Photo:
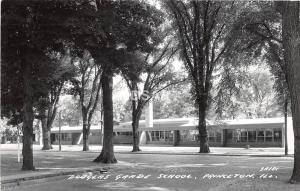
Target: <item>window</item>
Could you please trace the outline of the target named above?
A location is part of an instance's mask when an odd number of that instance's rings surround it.
[[[195,135],[195,133],[192,137],[192,141],[199,141],[198,138],[199,135]]]
[[[132,136],[132,132],[119,132],[118,135],[128,136]]]
[[[226,133],[227,141],[230,142],[281,142],[282,140],[282,133],[281,129],[274,129],[258,130],[256,131],[252,130],[239,129],[235,130],[227,130],[227,135]]]
[[[264,142],[264,131],[259,130],[257,133],[257,142]]]
[[[265,141],[268,142],[272,142],[273,140],[273,131],[271,130],[266,130],[265,133]]]
[[[216,131],[216,142],[221,142],[222,133],[220,131]]]
[[[72,140],[72,136],[71,133],[62,133],[61,136],[61,140],[64,141],[71,141]]]
[[[233,142],[241,142],[241,130],[239,129],[235,130],[233,132]]]
[[[282,133],[281,129],[274,129],[274,142],[281,142],[282,140]]]
[[[125,135],[128,136],[132,136],[134,134],[131,132],[125,132]]]
[[[165,141],[172,141],[173,139],[173,133],[172,135],[171,131],[165,131]]]
[[[151,135],[152,141],[159,141],[159,131],[151,131]]]
[[[215,140],[215,132],[213,131],[208,131],[208,141],[211,142],[215,142],[216,138]]]
[[[186,130],[185,133],[185,140],[188,141],[196,141],[195,136],[197,133],[198,135],[198,131],[194,130]]]
[[[241,142],[247,142],[248,140],[247,141],[248,136],[248,132],[245,130],[241,130],[240,137],[241,135],[241,140],[240,138]]]
[[[151,131],[150,133],[152,141],[172,141],[173,139],[173,133],[172,135],[171,131]]]
[[[93,132],[95,133],[91,133],[91,136],[100,136],[102,134],[98,132]],[[116,134],[114,131],[113,135],[115,136]]]
[[[61,133],[61,141],[71,141],[72,139],[72,137],[71,133]],[[55,140],[59,141],[59,133],[58,133],[56,134],[55,135]]]
[[[208,138],[209,142],[221,142],[221,135],[222,135],[220,131],[214,131],[210,130],[209,132],[208,130]]]
[[[256,131],[248,131],[248,142],[256,142]]]
[[[164,140],[165,139],[164,132],[165,131],[159,131],[159,138],[160,140]]]
[[[180,139],[183,141],[187,141],[187,130],[184,130],[180,131]]]
[[[197,130],[190,130],[189,133],[191,142],[192,141],[197,141],[198,143],[199,139],[198,141],[199,137],[199,131]]]
[[[227,130],[225,131],[227,131],[226,136],[227,141],[230,142],[234,142],[233,137],[233,130],[229,129]]]

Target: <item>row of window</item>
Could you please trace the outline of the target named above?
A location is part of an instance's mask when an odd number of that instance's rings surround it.
[[[197,141],[198,139],[198,131],[196,130],[184,130],[180,131],[180,140],[184,141],[182,142],[193,141]]]
[[[276,129],[256,130],[252,130],[238,129],[236,130],[227,130],[226,135],[227,142],[282,142],[282,133],[281,129]],[[173,141],[173,135],[172,131],[150,131],[151,141]],[[198,131],[194,130],[181,130],[180,133],[180,138],[183,142],[186,141],[198,141]],[[208,138],[209,142],[221,142],[222,138],[222,130],[208,130]],[[61,133],[61,141],[72,141],[72,133]],[[132,136],[132,132],[114,132],[115,136],[123,135],[128,136]],[[100,136],[101,133],[92,133],[91,136]],[[55,134],[55,140],[59,140],[59,134]]]
[[[72,141],[72,134],[70,133],[61,133],[61,141]],[[58,142],[59,138],[59,134],[55,134],[55,140],[57,140]]]
[[[154,141],[172,141],[173,139],[173,133],[170,132],[172,131],[152,131],[150,132],[151,138],[151,140]]]
[[[221,139],[222,135],[221,130],[217,130],[213,131],[214,130],[209,130],[208,133],[208,141],[211,142],[221,142],[222,138]]]
[[[276,129],[256,130],[247,130],[242,129],[238,130],[228,130],[227,133],[227,140],[230,142],[281,142],[282,140],[282,133],[281,129]]]
[[[114,136],[118,136],[122,135],[127,136],[131,136],[134,134],[131,132],[114,132],[114,134],[113,132]]]
[[[95,132],[93,133],[89,134],[92,136],[101,136],[101,132]]]
[[[170,131],[152,131],[150,132],[151,140],[154,141],[172,141],[173,139],[173,133]],[[132,132],[114,132],[114,136],[122,136],[120,135],[127,136],[131,136],[133,135]]]
[[[282,133],[281,129],[276,129],[256,130],[252,130],[239,129],[235,130],[227,130],[226,135],[227,141],[230,142],[281,142],[282,140]],[[172,131],[152,131],[151,133],[150,131],[152,141],[169,141],[173,139],[173,133],[170,132]],[[180,131],[180,138],[183,142],[188,141],[198,141],[198,131],[194,130],[184,130]],[[222,140],[222,130],[208,130],[208,141],[211,142],[221,142]]]

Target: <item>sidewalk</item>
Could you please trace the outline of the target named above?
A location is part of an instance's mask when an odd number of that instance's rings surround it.
[[[114,153],[138,154],[177,154],[190,155],[199,154],[199,147],[188,147],[178,146],[176,147],[172,146],[150,145],[145,145],[140,147],[142,152],[131,153],[132,147],[133,146],[129,145],[114,145]],[[263,148],[255,148],[255,147],[248,149],[244,148],[224,147],[210,147],[210,153],[206,153],[203,155],[212,155],[235,156],[284,156],[284,148],[273,147]],[[82,145],[61,145],[62,151],[82,151]],[[17,144],[1,144],[0,147],[1,150],[11,150],[9,151],[17,150]],[[90,145],[90,152],[100,152],[102,147],[101,145]],[[53,145],[53,149],[45,152],[53,152],[58,151],[58,145]],[[41,145],[33,145],[33,150],[41,150]],[[293,155],[293,150],[289,150],[289,155]]]
[[[118,146],[114,146],[114,153],[139,154],[164,154],[197,155],[202,154],[202,153],[199,153],[199,147],[185,147],[177,146],[179,147],[169,146],[165,146],[149,145],[140,147],[142,152],[131,153],[132,146],[120,145],[116,145]],[[244,148],[239,148],[219,147],[210,147],[211,153],[203,153],[205,155],[211,155],[234,156],[273,156],[271,157],[278,156],[284,156],[284,148],[252,148],[248,149]],[[62,148],[63,151],[82,151],[82,145],[63,145]],[[101,146],[91,145],[90,148],[90,152],[101,152]],[[54,150],[52,151],[58,150],[58,146],[54,144]],[[289,155],[293,154],[293,151],[289,151]]]
[[[90,145],[90,151],[86,152],[82,152],[82,145],[62,145],[62,151],[58,151],[58,146],[54,145],[52,150],[46,151],[41,151],[40,145],[33,145],[34,155],[34,164],[38,169],[35,171],[20,171],[22,163],[17,163],[17,145],[13,144],[7,144],[3,145],[0,145],[1,151],[1,185],[7,185],[11,184],[18,185],[23,182],[31,180],[55,177],[65,175],[95,171],[101,172],[117,170],[136,165],[132,163],[119,160],[117,164],[99,164],[91,162],[101,151],[101,146],[97,145]],[[119,155],[126,155],[129,162],[132,155],[146,154],[173,155],[203,155],[207,156],[211,155],[230,156],[244,156],[279,157],[284,156],[284,148],[249,148],[251,149],[238,148],[211,147],[211,153],[207,154],[202,154],[198,153],[199,149],[198,147],[180,147],[148,145],[141,147],[142,152],[134,153],[131,152],[133,146],[127,145],[118,145],[114,147],[115,153]]]

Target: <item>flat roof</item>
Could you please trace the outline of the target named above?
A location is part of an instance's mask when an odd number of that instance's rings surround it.
[[[211,121],[207,120],[207,128],[210,129],[255,129],[278,128],[282,128],[284,123],[284,118],[260,118],[256,119],[241,119],[229,120]],[[196,130],[198,125],[198,118],[170,118],[168,119],[153,119],[153,127],[145,127],[145,120],[140,120],[139,125],[139,131],[153,131],[176,130]],[[114,126],[114,132],[126,132],[132,130],[131,125],[132,122],[126,122]],[[82,133],[82,126],[62,126],[61,129],[62,132],[72,132],[77,133],[75,132]],[[101,132],[101,125],[96,126],[92,125],[91,127],[91,131],[96,132]],[[58,127],[54,127],[50,130],[55,133],[60,131]],[[292,120],[290,116],[288,120]]]

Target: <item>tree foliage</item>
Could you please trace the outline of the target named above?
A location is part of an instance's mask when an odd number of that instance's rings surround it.
[[[194,103],[191,98],[190,92],[190,88],[188,82],[184,82],[184,83],[176,85],[170,87],[165,91],[159,93],[155,96],[153,100],[154,116],[155,119],[178,118],[191,117],[196,117],[197,115],[197,111],[195,110]]]
[[[72,85],[73,83],[75,95],[79,95],[80,104],[82,116],[83,128],[83,151],[88,151],[89,149],[88,139],[90,132],[90,128],[93,116],[97,108],[100,98],[101,94],[100,89],[101,91],[101,78],[102,72],[101,65],[96,64],[88,51],[84,51],[82,58],[78,58],[73,62],[77,70],[77,77],[72,80]]]
[[[287,86],[286,66],[284,62],[283,55],[282,32],[281,17],[278,11],[274,9],[274,2],[249,2],[246,7],[241,13],[238,18],[234,25],[233,30],[230,30],[231,36],[237,37],[232,44],[233,53],[240,54],[247,54],[248,57],[254,59],[259,58],[264,60],[261,62],[267,62],[270,68],[271,73],[274,75],[275,79],[274,87],[277,93],[279,102],[283,103],[289,96]],[[259,62],[258,65],[262,65]]]
[[[131,94],[130,98],[132,103],[132,117],[133,139],[133,151],[140,151],[139,146],[139,134],[138,130],[140,117],[141,117],[143,109],[153,96],[167,88],[180,82],[181,80],[179,74],[176,74],[172,68],[171,64],[173,57],[177,50],[171,47],[171,41],[167,42],[163,42],[164,38],[161,38],[162,44],[166,44],[160,48],[155,48],[159,45],[154,46],[153,50],[140,58],[136,54],[137,60],[135,61],[141,65],[134,70],[123,72],[124,77],[128,87]]]
[[[2,81],[3,92],[1,98],[4,104],[1,108],[4,115],[16,117],[23,120],[23,165],[22,169],[27,170],[34,170],[32,148],[33,121],[34,117],[33,108],[41,97],[48,97],[49,81],[56,73],[56,60],[51,56],[53,52],[63,52],[64,48],[64,37],[68,36],[68,32],[63,27],[67,17],[73,14],[76,9],[76,1],[61,1],[57,0],[49,1],[28,1],[8,0],[2,2],[1,7],[2,15],[1,19],[2,23],[2,39],[1,43],[2,53]]]
[[[212,1],[180,1],[170,0],[166,2],[166,6],[169,11],[180,45],[180,51],[182,60],[184,61],[185,67],[188,72],[192,85],[192,94],[194,98],[196,107],[198,108],[199,122],[200,148],[200,152],[209,152],[209,148],[207,140],[206,119],[207,112],[211,103],[211,93],[213,74],[216,70],[218,65],[221,63],[227,64],[224,61],[225,52],[226,53],[230,50],[231,40],[228,32],[232,28],[240,8],[243,3]]]
[[[293,120],[294,139],[295,143],[294,160],[294,167],[292,175],[290,181],[292,183],[300,182],[300,126],[300,96],[300,80],[299,76],[300,68],[300,21],[300,1],[288,2],[276,2],[275,4],[277,9],[280,13],[282,17],[282,35],[283,49],[284,61],[286,68],[286,76],[289,94],[291,99],[291,108]]]
[[[19,134],[19,130],[17,126],[13,126],[9,124],[9,119],[5,117],[4,117],[0,119],[0,134],[1,142],[3,137],[4,139],[5,137],[5,140],[13,142],[13,141],[17,139],[17,137]],[[2,144],[2,142],[0,143]]]
[[[276,93],[274,89],[274,78],[268,70],[268,66],[261,66],[263,65],[258,66],[253,66],[247,67],[243,67],[243,70],[239,69],[237,73],[230,72],[227,78],[223,77],[221,81],[218,86],[219,89],[217,93],[216,100],[216,112],[219,116],[219,118],[224,119],[247,118],[266,118],[275,117],[279,114],[280,108],[278,102]],[[231,87],[225,87],[230,85],[231,83]]]

